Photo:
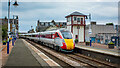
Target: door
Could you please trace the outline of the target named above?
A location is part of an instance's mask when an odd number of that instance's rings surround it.
[[[81,24],[83,24],[83,18],[81,18]]]

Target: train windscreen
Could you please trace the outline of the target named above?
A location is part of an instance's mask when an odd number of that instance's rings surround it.
[[[72,36],[70,32],[68,31],[61,31],[62,34],[64,39],[72,39]]]

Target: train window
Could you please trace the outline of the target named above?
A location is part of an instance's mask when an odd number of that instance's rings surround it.
[[[76,21],[76,19],[78,18],[74,17],[74,21]]]
[[[57,37],[59,37],[59,34],[57,32]]]
[[[61,31],[62,34],[64,39],[72,39],[72,36],[70,32],[68,31]]]

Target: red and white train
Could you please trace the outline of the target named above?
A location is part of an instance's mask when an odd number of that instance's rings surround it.
[[[45,45],[50,47],[59,51],[72,52],[75,47],[75,42],[74,44],[73,36],[71,32],[67,30],[62,28],[62,29],[51,30],[49,31],[35,33],[21,34],[19,35],[20,37],[28,39],[33,40],[37,42],[39,42]]]

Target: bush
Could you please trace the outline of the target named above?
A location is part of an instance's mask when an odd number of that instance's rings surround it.
[[[4,42],[3,40],[3,43],[7,43],[6,39]]]
[[[86,41],[86,43],[91,43],[88,41]]]
[[[3,41],[3,45],[6,45],[7,41]]]
[[[108,45],[115,45],[113,44],[115,43],[112,42],[108,43]]]
[[[6,26],[8,25],[4,26],[6,25],[2,25],[2,40],[7,39],[8,35],[7,37],[7,29]]]
[[[114,48],[114,44],[115,43],[111,42],[109,43],[108,44],[108,48],[113,49]]]
[[[90,42],[87,41],[86,43],[85,41],[86,45],[90,45]]]
[[[78,43],[78,39],[75,39],[75,43]]]
[[[106,25],[115,25],[112,23],[106,23]]]

